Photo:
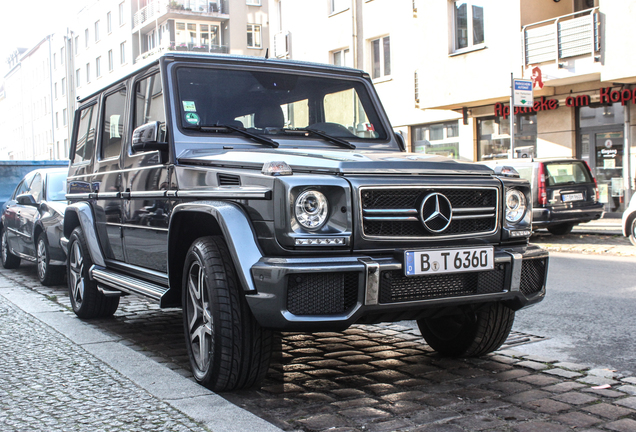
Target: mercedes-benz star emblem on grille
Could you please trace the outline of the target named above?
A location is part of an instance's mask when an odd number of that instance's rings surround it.
[[[452,216],[452,207],[450,202],[447,197],[439,193],[431,193],[424,198],[420,212],[424,227],[431,233],[440,233],[447,229],[451,222]]]

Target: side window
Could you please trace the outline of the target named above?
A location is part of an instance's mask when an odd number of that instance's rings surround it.
[[[94,150],[95,140],[95,134],[97,119],[97,105],[92,105],[85,108],[80,112],[80,115],[73,163],[76,164],[91,159]]]
[[[12,201],[13,199],[14,201],[17,196],[25,193],[29,190],[29,186],[33,178],[33,174],[28,174],[22,181],[16,189],[13,196],[12,197]]]
[[[36,202],[40,202],[42,197],[43,185],[43,180],[41,174],[38,173],[33,180],[30,187],[29,192],[34,198]]]
[[[124,133],[125,109],[126,99],[126,89],[122,88],[117,92],[107,96],[104,103],[104,113],[101,146],[101,158],[104,159],[119,156],[121,150],[122,140]]]
[[[134,129],[146,123],[157,121],[165,126],[165,116],[161,83],[160,74],[155,74],[137,82],[135,89],[135,104]]]

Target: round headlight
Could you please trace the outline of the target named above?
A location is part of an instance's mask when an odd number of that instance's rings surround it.
[[[514,223],[518,222],[522,219],[525,214],[526,210],[526,202],[525,195],[521,191],[514,189],[509,189],[506,193],[506,202],[505,217],[507,221]]]
[[[300,194],[295,201],[295,216],[300,225],[307,229],[312,230],[318,229],[324,224],[327,219],[328,213],[328,203],[326,197],[321,192],[313,190],[307,190]]]

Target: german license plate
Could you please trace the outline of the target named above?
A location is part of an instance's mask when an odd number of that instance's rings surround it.
[[[562,197],[562,201],[565,202],[580,201],[584,199],[584,198],[582,193],[573,193],[571,194],[563,194]]]
[[[490,270],[494,269],[494,251],[492,247],[480,247],[476,248],[446,249],[419,250],[404,251],[405,272],[405,276],[428,275],[446,273],[454,273],[475,271]]]

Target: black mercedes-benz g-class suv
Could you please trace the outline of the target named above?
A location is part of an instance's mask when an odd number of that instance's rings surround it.
[[[105,317],[115,313],[121,294],[138,294],[158,301],[162,307],[182,307],[187,348],[196,381],[216,391],[242,388],[259,384],[268,369],[275,331],[338,331],[354,324],[416,319],[427,344],[444,355],[473,356],[495,351],[508,337],[516,310],[543,300],[549,254],[527,242],[531,232],[531,196],[528,181],[496,174],[489,167],[434,156],[406,153],[401,136],[394,133],[366,72],[325,65],[247,57],[168,53],[131,75],[80,101],[74,120],[64,228],[70,298],[75,312],[81,318]]]

